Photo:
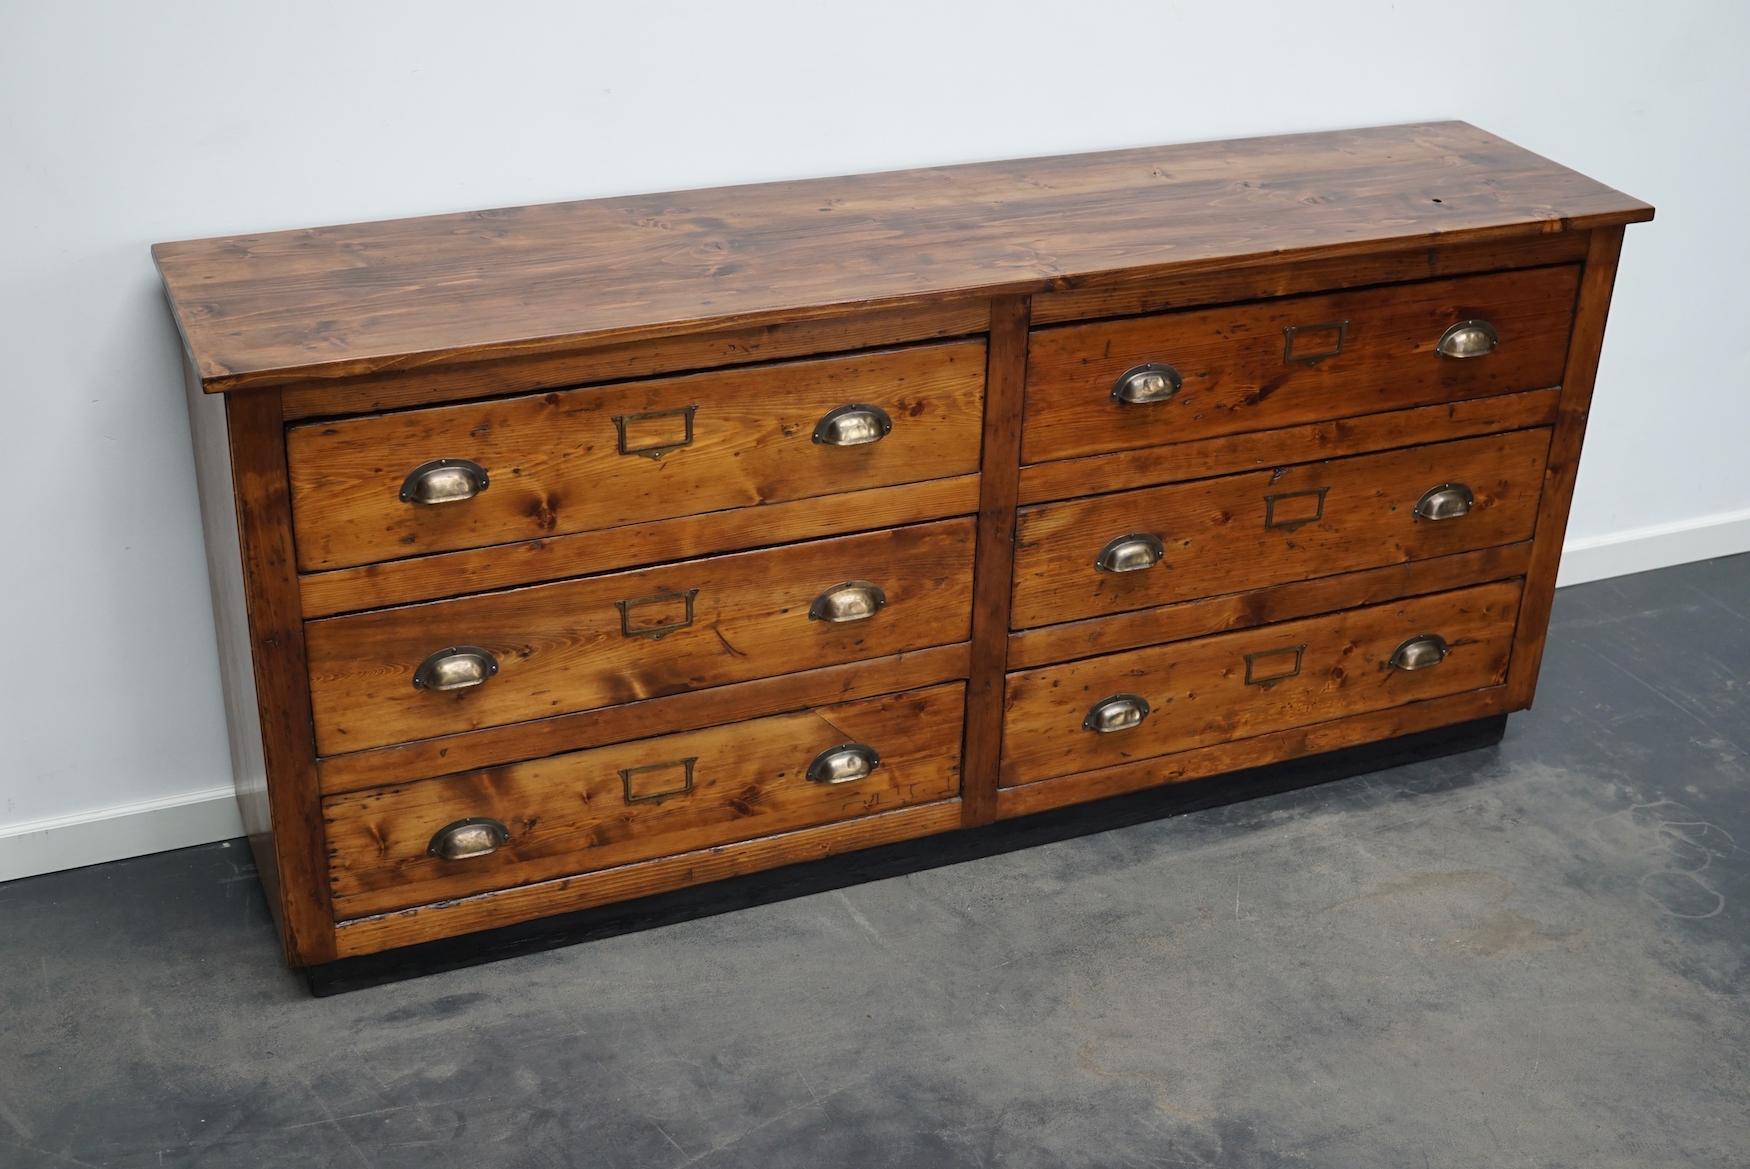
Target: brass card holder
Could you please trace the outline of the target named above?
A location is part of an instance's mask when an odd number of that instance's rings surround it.
[[[1307,644],[1303,644],[1244,655],[1246,666],[1245,683],[1268,689],[1281,682],[1301,674],[1303,654]]]
[[[618,434],[617,447],[620,456],[632,455],[656,460],[668,453],[691,445],[694,439],[694,422],[697,405],[692,404],[676,409],[617,415],[612,418]]]
[[[681,759],[623,769],[619,769],[626,804],[659,802],[674,796],[690,793],[694,785],[694,768],[698,757],[687,757]]]
[[[1284,328],[1284,364],[1314,365],[1321,361],[1342,354],[1349,320],[1343,320],[1302,326],[1289,326]]]
[[[695,616],[694,603],[699,590],[695,588],[682,592],[668,591],[643,597],[616,601],[615,605],[619,611],[622,637],[640,637],[659,640],[671,633],[692,626]],[[654,613],[640,613],[641,610],[658,610]]]
[[[1322,519],[1328,486],[1310,490],[1266,495],[1265,528],[1292,531]]]

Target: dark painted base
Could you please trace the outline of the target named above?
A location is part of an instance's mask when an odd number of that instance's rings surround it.
[[[1249,799],[1493,745],[1503,738],[1508,717],[1503,714],[1380,742],[1112,798],[963,831],[898,843],[638,899],[311,967],[305,971],[313,995],[326,996],[529,953],[814,894]]]

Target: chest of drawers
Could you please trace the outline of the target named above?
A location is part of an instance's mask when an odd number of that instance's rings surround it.
[[[1652,208],[1462,123],[1439,123],[604,200],[161,245],[154,252],[181,331],[238,792],[289,961],[315,966],[1157,786],[1501,715],[1531,704],[1623,228]]]

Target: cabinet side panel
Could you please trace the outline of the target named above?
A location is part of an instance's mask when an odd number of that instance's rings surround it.
[[[190,372],[188,395],[235,783],[246,831],[289,960],[296,966],[333,960],[335,935],[329,901],[298,590],[293,558],[279,397],[274,391],[224,396],[206,395]]]
[[[185,362],[184,370],[202,520],[233,776],[242,819],[273,917],[284,939],[286,927],[278,862],[275,855],[253,666],[251,660],[237,513],[231,472],[225,401],[221,396],[204,394],[190,366]]]
[[[1528,573],[1507,685],[1512,709],[1530,707],[1545,646],[1562,550],[1622,242],[1623,227],[1592,231],[1578,294],[1574,324],[1569,343],[1556,424],[1551,441],[1535,534],[1534,550]]]

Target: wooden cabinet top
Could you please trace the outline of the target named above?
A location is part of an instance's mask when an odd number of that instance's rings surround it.
[[[1114,278],[1165,277],[1232,265],[1595,228],[1651,219],[1652,207],[1465,123],[1445,122],[1194,144],[562,203],[156,245],[153,251],[190,356],[208,392],[559,351],[590,345],[983,296],[1072,288]]]

